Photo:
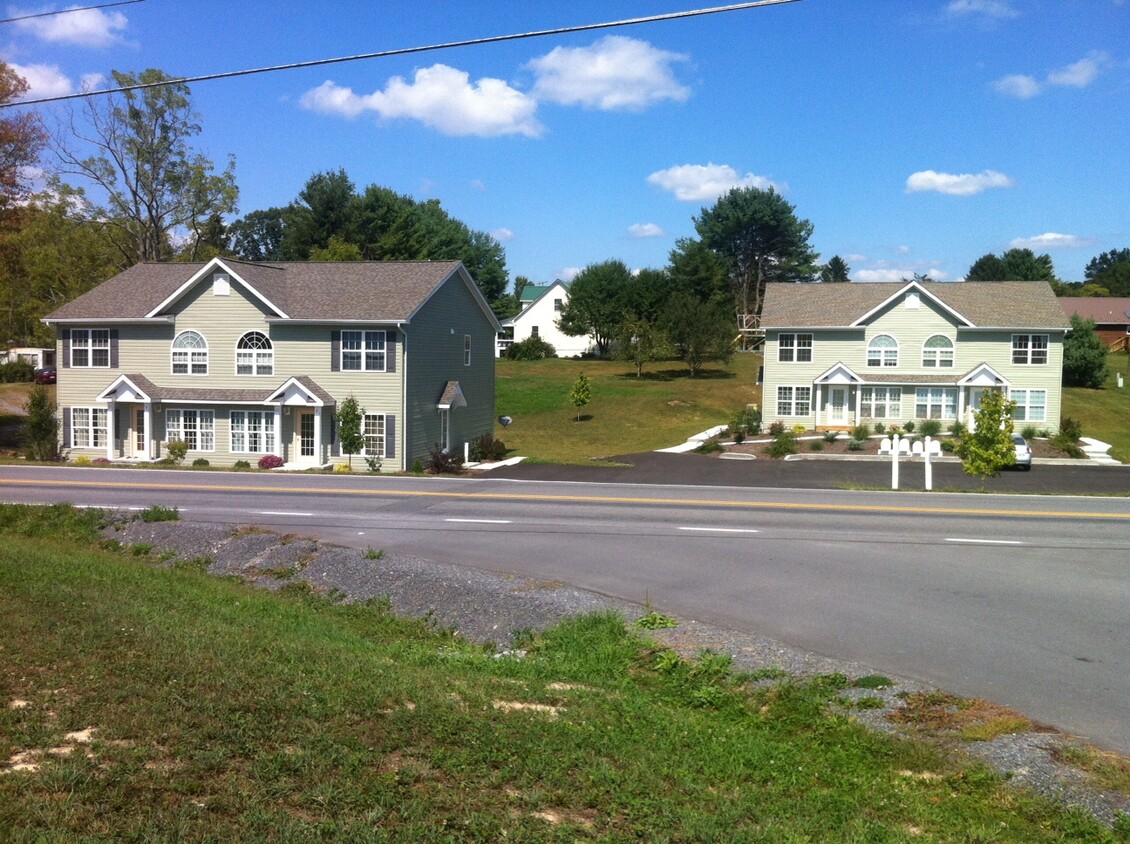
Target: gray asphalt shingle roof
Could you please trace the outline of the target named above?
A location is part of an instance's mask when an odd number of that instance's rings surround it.
[[[1038,328],[1070,328],[1070,324],[1049,285],[1041,282],[926,282],[919,285],[925,293],[939,300],[977,327]],[[908,286],[907,282],[885,283],[794,284],[776,283],[767,285],[760,324],[767,328],[812,327],[847,327]]]
[[[283,262],[255,263],[223,259],[230,270],[291,319],[309,320],[405,321],[461,265],[456,261],[392,262]],[[204,263],[142,263],[128,269],[47,315],[47,320],[102,319],[141,319],[147,316],[208,264]]]

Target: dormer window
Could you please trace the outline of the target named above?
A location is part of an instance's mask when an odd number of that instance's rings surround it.
[[[195,331],[184,331],[176,337],[172,345],[171,358],[172,374],[189,375],[208,375],[208,354],[207,343],[202,335]]]

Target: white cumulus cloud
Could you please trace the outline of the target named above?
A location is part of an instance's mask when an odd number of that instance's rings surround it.
[[[533,91],[535,97],[565,105],[581,105],[602,110],[620,110],[639,111],[657,102],[671,100],[682,102],[690,97],[690,89],[678,82],[672,70],[673,63],[687,61],[687,56],[657,49],[647,42],[621,36],[608,36],[589,47],[558,47],[544,56],[531,60],[527,65],[537,76]]]
[[[705,165],[685,164],[652,173],[646,178],[649,184],[674,193],[679,201],[704,201],[716,199],[731,189],[737,187],[754,187],[764,190],[770,187],[779,187],[766,178],[749,173],[741,177],[732,166],[709,163]]]
[[[959,196],[971,196],[992,188],[1004,188],[1013,186],[1012,180],[1004,174],[993,170],[985,170],[977,174],[953,174],[937,172],[933,170],[925,170],[914,173],[907,179],[906,188],[907,192],[934,191],[948,195]]]
[[[1011,248],[1030,249],[1034,251],[1038,250],[1072,248],[1081,248],[1089,246],[1094,242],[1089,239],[1073,235],[1049,232],[1031,237],[1014,239],[1009,244]]]
[[[514,238],[514,232],[508,228],[502,227],[490,231],[490,235],[492,238],[500,243],[508,242]]]
[[[555,275],[556,278],[567,282],[570,282],[578,276],[582,272],[583,268],[581,267],[563,267]]]
[[[993,88],[999,93],[1021,99],[1029,99],[1038,95],[1042,92],[1042,86],[1034,77],[1021,74],[1013,74],[1005,76],[993,83]]]
[[[536,117],[537,101],[499,79],[483,78],[472,84],[469,73],[441,64],[418,69],[411,83],[402,77],[393,77],[382,91],[362,96],[331,81],[305,92],[300,101],[300,105],[310,110],[353,118],[365,112],[373,112],[386,119],[404,118],[417,120],[447,135],[491,137],[519,134],[529,137],[539,137],[545,129]]]
[[[105,47],[122,42],[121,33],[128,27],[128,21],[125,15],[119,12],[105,13],[97,9],[83,9],[47,16],[15,21],[17,27],[44,41],[90,47]]]
[[[852,271],[853,281],[866,283],[883,282],[899,282],[912,279],[919,274],[925,275],[933,281],[944,281],[949,280],[944,272],[938,268],[918,267],[881,267],[873,269]]]
[[[1020,14],[1005,0],[952,0],[946,7],[947,13],[953,16],[975,14],[998,19],[1015,18]]]
[[[72,93],[74,89],[72,81],[55,65],[38,64],[24,65],[9,63],[10,68],[27,82],[29,90],[24,98],[34,98],[60,96]]]
[[[640,239],[661,237],[665,235],[664,230],[659,226],[653,223],[645,223],[643,224],[634,224],[629,226],[628,233],[630,237]]]
[[[1049,87],[1065,87],[1084,88],[1089,86],[1111,63],[1110,55],[1102,51],[1093,51],[1084,58],[1058,69],[1048,72],[1043,82],[1030,75],[1016,74],[1005,76],[993,83],[993,87],[998,93],[1023,99],[1029,99],[1042,93]]]

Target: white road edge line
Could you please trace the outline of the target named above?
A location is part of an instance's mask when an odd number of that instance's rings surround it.
[[[258,515],[279,516],[311,517],[313,517],[315,513],[309,512],[297,512],[275,511],[257,511]]]
[[[689,527],[679,526],[678,530],[686,531],[707,532],[736,533],[752,533],[754,534],[762,532],[760,530],[752,529],[714,528],[716,527]]]
[[[512,524],[511,520],[472,519],[470,518],[446,518],[445,522],[466,523],[489,524]]]
[[[946,542],[977,544],[1006,545],[1012,545],[1017,546],[1026,544],[1024,542],[1015,540],[996,540],[968,538],[945,538]]]

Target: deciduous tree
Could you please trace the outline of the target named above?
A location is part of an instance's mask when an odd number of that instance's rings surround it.
[[[121,266],[171,257],[174,239],[199,233],[212,216],[233,213],[238,196],[232,155],[223,171],[217,173],[212,161],[192,146],[193,139],[202,132],[198,115],[192,111],[189,88],[156,68],[136,74],[112,71],[115,86],[157,85],[98,98],[86,98],[80,111],[71,113],[68,126],[57,133],[52,143],[61,174],[82,180],[95,187],[97,218],[106,223],[119,251]]]
[[[1111,250],[1093,258],[1087,265],[1084,271],[1084,276],[1087,281],[1109,291],[1109,295],[1122,297],[1130,296],[1130,247],[1116,250]]]
[[[1014,425],[1011,413],[1016,404],[1005,398],[1003,393],[995,390],[987,390],[982,395],[980,408],[974,412],[974,429],[961,435],[954,452],[962,459],[964,471],[970,475],[985,478],[998,475],[1002,469],[1015,464],[1015,451],[1012,441]]]
[[[662,360],[671,354],[671,349],[665,332],[658,322],[644,318],[630,316],[620,324],[617,336],[616,359],[630,362],[635,366],[637,379],[641,377],[644,365],[651,362]]]
[[[34,112],[21,112],[6,110],[0,122],[0,215],[7,211],[11,204],[26,193],[28,169],[37,163],[41,151],[47,139],[41,123]],[[0,60],[0,105],[5,105],[16,100],[28,91],[28,83],[6,64]]]
[[[568,397],[569,401],[575,408],[577,412],[576,421],[581,421],[581,409],[588,405],[591,400],[591,387],[585,374],[582,371],[572,386]]]
[[[364,409],[360,407],[355,397],[351,394],[343,400],[338,409],[337,416],[338,434],[341,451],[347,455],[350,468],[352,468],[352,457],[364,450],[364,440],[362,429]]]
[[[574,278],[569,289],[569,296],[558,319],[557,325],[566,334],[572,336],[592,336],[599,355],[607,356],[610,344],[625,316],[624,297],[631,278],[630,269],[620,260],[610,260],[588,265]]]
[[[670,301],[664,324],[668,336],[677,356],[688,365],[692,378],[699,373],[706,362],[715,361],[727,364],[733,355],[735,330],[728,306],[719,302],[704,302],[686,294],[676,294]]]
[[[1058,281],[1050,255],[1046,254],[1036,255],[1032,250],[1024,248],[1013,248],[998,256],[989,253],[974,261],[966,275],[966,281],[1042,281],[1053,282]]]

